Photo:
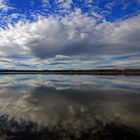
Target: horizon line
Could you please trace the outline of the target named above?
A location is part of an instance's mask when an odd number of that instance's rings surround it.
[[[0,74],[44,74],[48,75],[50,74],[55,75],[55,74],[57,75],[61,74],[59,75],[135,75],[140,76],[140,69],[94,69],[80,70],[76,69],[78,70],[0,70]]]

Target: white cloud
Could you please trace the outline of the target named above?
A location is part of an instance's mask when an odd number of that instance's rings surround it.
[[[8,0],[0,0],[0,10],[6,11],[12,8],[13,7],[8,6],[7,1]]]
[[[73,0],[59,0],[58,2],[62,3],[62,7],[66,9],[67,9],[71,8],[71,6],[73,2]]]
[[[4,0],[0,0],[0,9],[2,9],[6,7]]]
[[[86,61],[92,62],[92,56],[95,56],[94,61],[102,64],[100,60],[98,61],[97,56],[103,56],[109,57],[111,54],[112,56],[110,60],[114,57],[122,55],[131,54],[137,53],[140,48],[139,43],[140,45],[139,35],[140,37],[140,29],[139,25],[140,21],[140,16],[133,17],[123,21],[119,21],[114,23],[108,22],[105,20],[100,23],[96,23],[96,18],[86,16],[80,9],[74,9],[76,10],[69,15],[64,17],[57,17],[49,16],[48,18],[39,16],[37,22],[31,23],[27,21],[26,23],[20,22],[14,26],[9,25],[9,27],[5,30],[1,29],[0,36],[0,50],[1,54],[7,58],[15,58],[20,56],[25,57],[25,56],[36,61],[35,65],[39,63],[43,65],[46,64],[50,64],[49,58],[54,58],[59,55],[62,56],[67,56],[72,58],[71,62],[69,59],[69,63],[73,62],[74,58],[80,60],[84,56],[90,58]],[[20,62],[27,65],[33,63],[27,60],[27,62]]]
[[[49,7],[50,5],[49,1],[47,0],[42,0],[43,7]]]

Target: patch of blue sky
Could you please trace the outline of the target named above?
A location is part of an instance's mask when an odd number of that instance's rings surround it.
[[[52,0],[48,0],[48,4],[44,6],[42,0],[17,0],[9,0],[7,4],[9,7],[13,7],[11,9],[4,11],[3,13],[2,9],[0,12],[4,14],[1,14],[1,18],[14,14],[18,14],[18,16],[17,17],[12,19],[12,23],[16,23],[21,20],[23,19],[23,14],[25,19],[26,20],[30,20],[28,21],[33,22],[37,20],[36,17],[36,15],[42,15],[48,17],[49,15],[60,16],[65,16],[69,14],[73,11],[78,8],[81,9],[82,12],[87,14],[89,16],[94,16],[90,13],[95,12],[104,16],[106,20],[113,22],[120,19],[127,18],[131,16],[138,15],[136,14],[140,13],[140,3],[136,0],[93,0],[88,1],[82,0],[73,0],[73,2],[70,7],[71,8],[65,9],[62,6],[63,2],[60,3],[60,2]],[[0,23],[1,26],[5,25],[4,24],[2,20],[0,22]],[[5,23],[7,22],[6,20]]]

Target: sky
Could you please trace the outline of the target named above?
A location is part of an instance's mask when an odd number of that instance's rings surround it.
[[[111,69],[140,68],[140,0],[0,0],[0,69]]]

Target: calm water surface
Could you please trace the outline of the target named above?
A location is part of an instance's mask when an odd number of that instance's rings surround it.
[[[0,78],[0,139],[17,140],[15,139],[21,140],[25,139],[32,140],[69,140],[80,139],[85,140],[89,139],[93,140],[94,139],[98,140],[111,139],[125,139],[123,140],[132,139],[140,139],[140,77],[130,76],[95,76],[73,75],[5,75],[1,75]]]

